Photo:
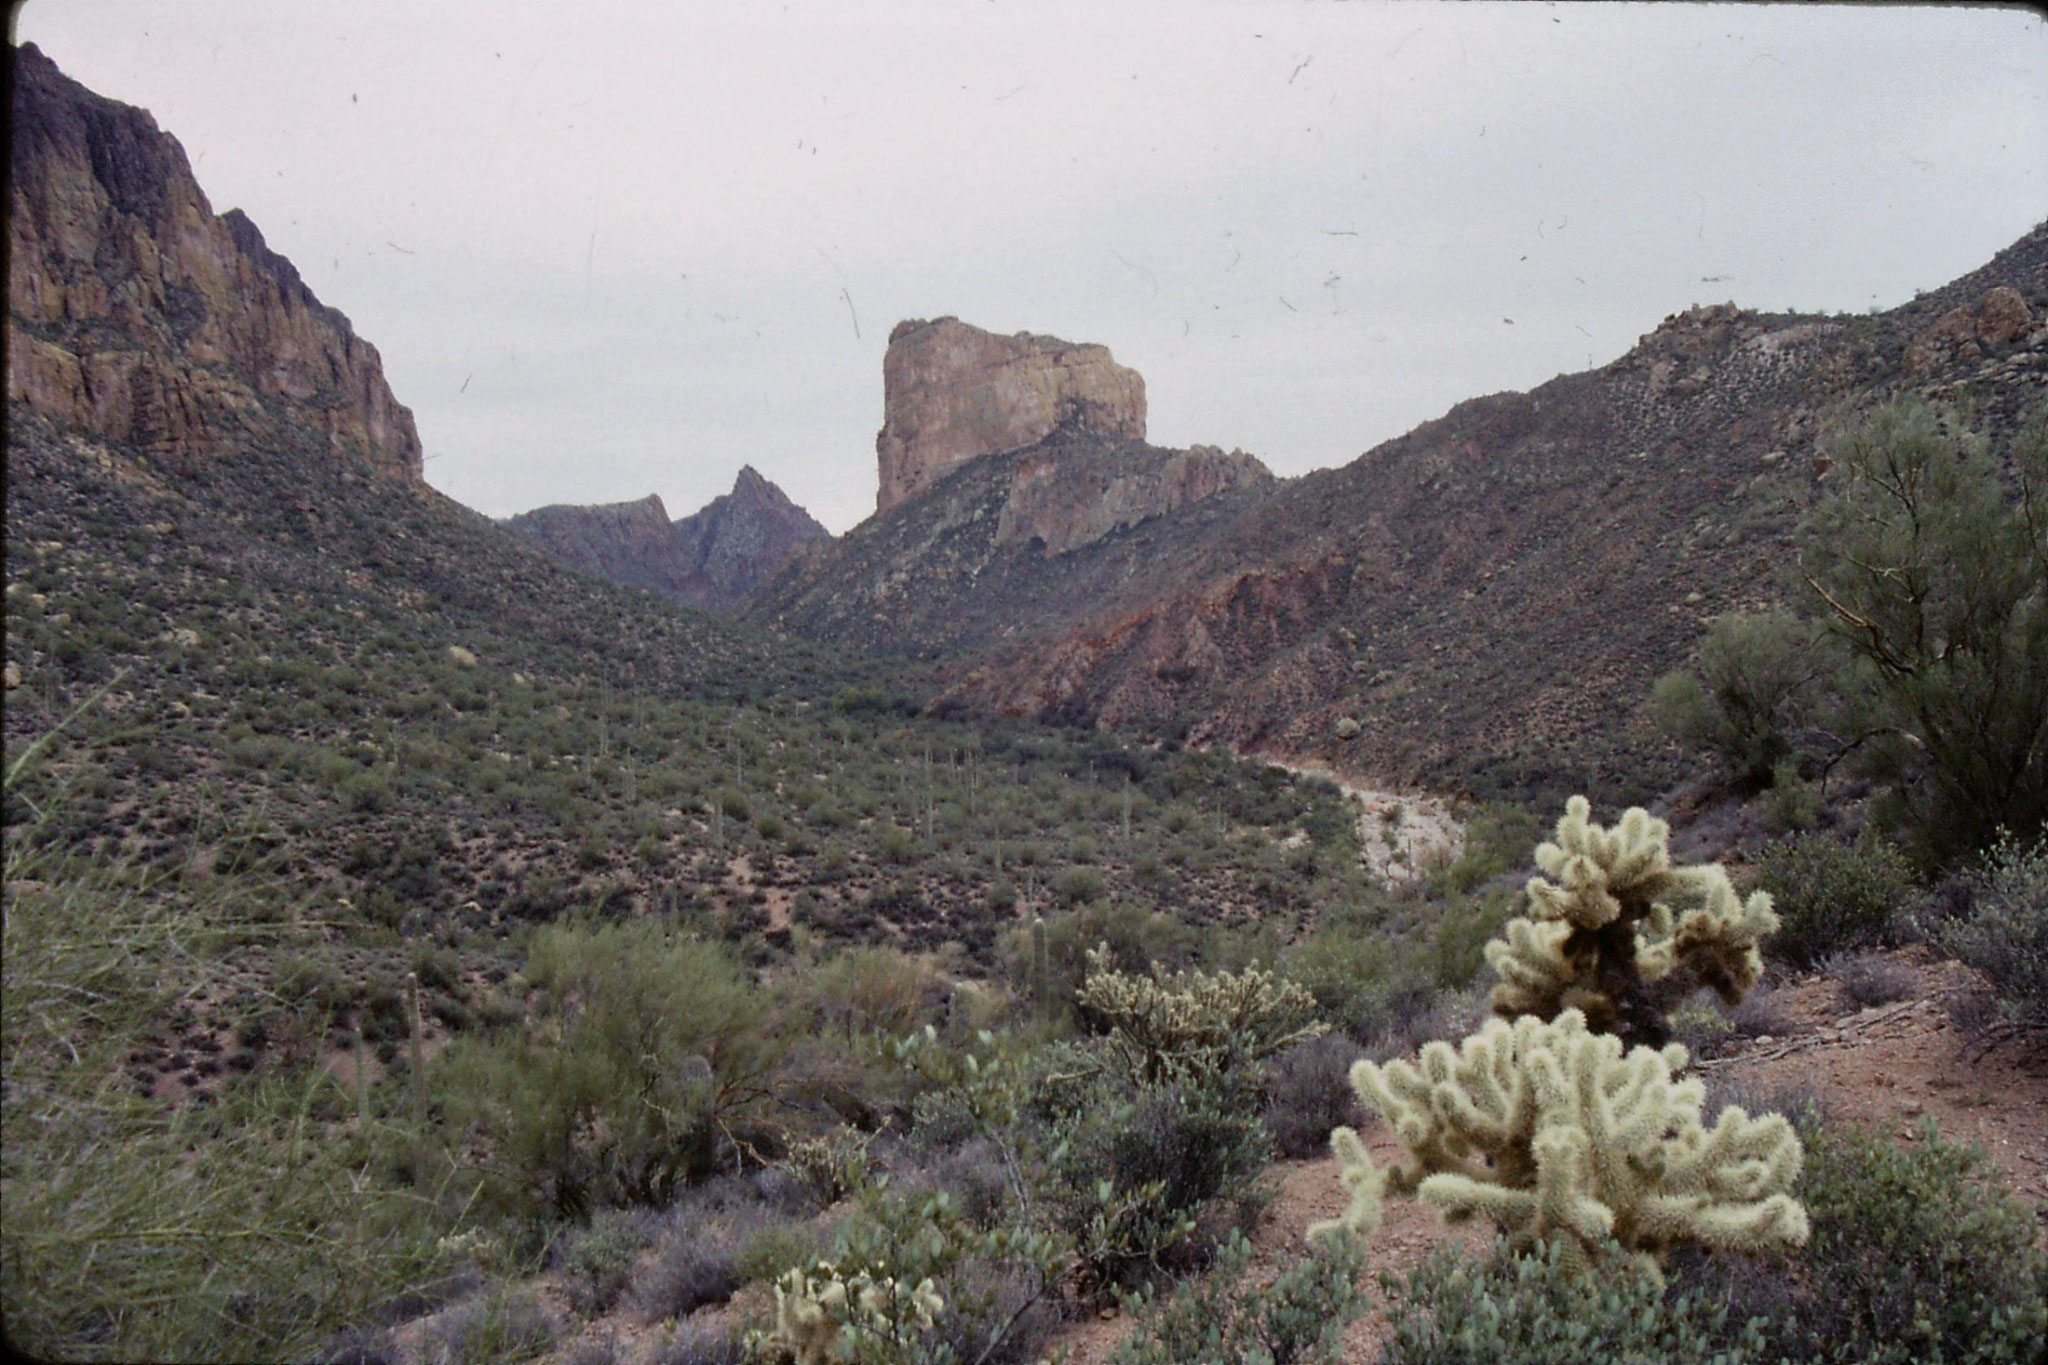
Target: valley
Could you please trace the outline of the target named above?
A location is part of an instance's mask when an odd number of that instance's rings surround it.
[[[1701,636],[1716,617],[1802,604],[1814,516],[1840,499],[1849,445],[1889,413],[1935,413],[1987,453],[1956,538],[2018,587],[1937,653],[2048,663],[2048,553],[2033,515],[2048,422],[2048,223],[1948,287],[1870,315],[1762,314],[1725,303],[1672,315],[1605,366],[1468,402],[1340,467],[1284,479],[1244,450],[1150,444],[1145,379],[1101,344],[912,318],[888,334],[873,515],[835,537],[749,463],[710,505],[676,519],[659,496],[486,517],[431,487],[419,432],[371,346],[236,209],[216,216],[183,147],[146,112],[85,89],[31,45],[14,49],[6,522],[4,1307],[7,1345],[34,1358],[627,1365],[1116,1361],[1215,1360],[1453,1360],[1412,1347],[1487,1275],[1508,1322],[1576,1314],[1643,1359],[1635,1325],[1726,1360],[1798,1357],[1821,1286],[1881,1326],[2014,1361],[2048,1324],[2041,1139],[2048,850],[2037,827],[1920,857],[1909,787],[1949,775],[1858,764],[1839,717],[1761,705],[1776,767],[1760,786],[1658,709],[1658,679],[1713,662]],[[1329,1133],[1352,1124],[1382,1164],[1416,1144],[1353,1096],[1349,1069],[1478,1035],[1502,963],[1546,933],[1527,918],[1611,876],[1643,923],[1624,944],[1655,1005],[1625,1019],[1683,1043],[1713,1099],[1787,1115],[1767,1177],[1789,1187],[1806,1144],[1809,1249],[1647,1240],[1610,1269],[1639,1312],[1464,1236],[1471,1269],[1383,1296],[1365,1272],[1417,1268],[1443,1224],[1404,1199],[1375,1241],[1305,1234],[1352,1199]],[[1605,922],[1555,934],[1554,1026],[1620,988],[1569,976],[1623,941]],[[1856,1239],[1910,1222],[1890,1261],[1945,1296],[1940,1321],[1867,1287]],[[1542,841],[1581,792],[1601,825],[1577,862]],[[2025,811],[2048,717],[2021,716],[2011,809]],[[1756,1172],[1685,1192],[1689,1211],[1743,1209]],[[1713,961],[1668,1000],[1653,985],[1704,943]],[[1716,864],[1764,902],[1714,903]]]

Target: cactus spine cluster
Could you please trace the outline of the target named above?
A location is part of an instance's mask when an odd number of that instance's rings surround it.
[[[1327,1031],[1327,1025],[1314,1020],[1315,1000],[1306,989],[1252,963],[1242,973],[1186,971],[1169,974],[1156,966],[1150,976],[1135,976],[1112,969],[1107,943],[1086,954],[1087,976],[1077,998],[1079,1005],[1100,1015],[1111,1025],[1104,1050],[1120,1070],[1142,1084],[1221,1077]]]
[[[1492,995],[1493,1012],[1507,1020],[1530,1014],[1548,1021],[1567,1009],[1579,1009],[1592,1031],[1615,1033],[1626,1042],[1659,1046],[1667,1039],[1665,1012],[1701,986],[1712,987],[1727,1005],[1736,1003],[1753,987],[1763,971],[1758,941],[1779,927],[1768,894],[1739,897],[1721,865],[1673,866],[1668,853],[1668,824],[1634,807],[1611,829],[1592,824],[1587,799],[1574,795],[1557,827],[1555,841],[1538,845],[1535,861],[1545,874],[1526,883],[1531,914],[1510,920],[1484,953],[1499,978]]]
[[[1527,884],[1532,914],[1511,921],[1485,952],[1500,978],[1492,996],[1496,1018],[1458,1045],[1430,1042],[1415,1062],[1355,1063],[1350,1078],[1362,1104],[1384,1117],[1408,1154],[1387,1171],[1376,1168],[1356,1131],[1339,1127],[1331,1140],[1351,1202],[1344,1216],[1310,1229],[1370,1235],[1380,1221],[1383,1195],[1414,1193],[1452,1221],[1485,1216],[1520,1246],[1547,1244],[1582,1266],[1614,1247],[1652,1269],[1677,1245],[1752,1252],[1798,1247],[1809,1235],[1805,1211],[1789,1194],[1804,1157],[1797,1135],[1784,1117],[1725,1109],[1710,1129],[1702,1122],[1703,1084],[1673,1077],[1688,1061],[1684,1047],[1630,1045],[1664,1035],[1663,1009],[1702,985],[1738,1001],[1762,973],[1757,940],[1778,925],[1766,895],[1738,898],[1722,867],[1673,867],[1666,824],[1634,808],[1611,830],[1592,824],[1584,797],[1572,797],[1554,841],[1536,850],[1543,876]]]
[[[1702,1123],[1703,1084],[1673,1077],[1688,1059],[1682,1046],[1628,1049],[1613,1035],[1591,1032],[1582,1013],[1570,1008],[1548,1023],[1533,1016],[1491,1021],[1457,1047],[1438,1041],[1423,1048],[1418,1064],[1357,1062],[1351,1079],[1363,1102],[1385,1116],[1409,1155],[1386,1172],[1375,1170],[1355,1133],[1341,1128],[1332,1138],[1353,1203],[1343,1218],[1326,1225],[1368,1235],[1377,1224],[1382,1193],[1414,1193],[1453,1222],[1480,1215],[1502,1227],[1517,1246],[1554,1242],[1567,1257],[1584,1262],[1610,1243],[1654,1262],[1680,1244],[1749,1252],[1797,1247],[1807,1239],[1807,1216],[1789,1192],[1803,1160],[1798,1138],[1782,1115],[1752,1118],[1737,1106],[1724,1110],[1710,1129]]]

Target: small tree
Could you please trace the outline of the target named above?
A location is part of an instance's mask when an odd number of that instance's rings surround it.
[[[1871,774],[1890,784],[1896,814],[1921,855],[1930,863],[1989,846],[1999,828],[2033,830],[2048,822],[2048,415],[2036,415],[2011,449],[2016,485],[2009,484],[1986,445],[1922,402],[1902,399],[1878,409],[1836,441],[1836,486],[1803,521],[1799,533],[1802,573],[1817,613],[1851,661],[1833,680],[1844,747],[1855,749]]]
[[[1794,753],[1794,734],[1815,684],[1825,671],[1818,627],[1781,610],[1724,615],[1713,620],[1700,647],[1697,673],[1674,672],[1660,679],[1652,692],[1652,710],[1660,725],[1685,745],[1711,752],[1724,763],[1737,785],[1753,792],[1771,786],[1776,765]]]

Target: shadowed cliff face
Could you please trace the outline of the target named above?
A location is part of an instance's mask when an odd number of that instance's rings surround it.
[[[9,232],[8,398],[67,431],[136,446],[177,463],[223,458],[258,445],[309,447],[365,462],[378,473],[414,482],[421,479],[422,453],[412,416],[387,387],[376,348],[355,335],[346,316],[319,303],[289,261],[269,250],[256,226],[237,210],[215,217],[179,145],[145,111],[97,96],[66,77],[32,44],[15,53]]]
[[[750,466],[742,469],[732,490],[689,517],[672,523],[658,495],[630,503],[586,506],[554,505],[510,518],[504,524],[565,566],[708,610],[722,612],[734,609],[758,583],[815,543],[830,540],[829,532]]]

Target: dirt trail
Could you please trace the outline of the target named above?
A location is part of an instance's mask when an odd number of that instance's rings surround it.
[[[1413,881],[1456,859],[1464,848],[1464,827],[1443,799],[1427,795],[1356,785],[1319,766],[1282,763],[1269,758],[1262,760],[1300,775],[1330,780],[1358,807],[1357,821],[1362,864],[1370,874],[1391,884]]]

